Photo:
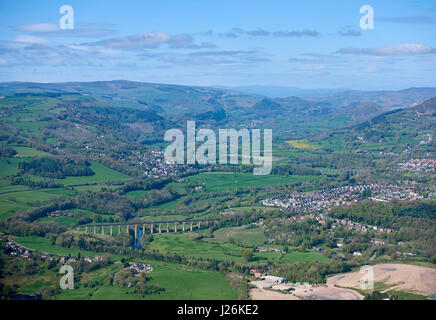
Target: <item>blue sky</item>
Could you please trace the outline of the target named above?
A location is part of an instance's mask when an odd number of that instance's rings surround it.
[[[93,1],[66,1],[1,0],[0,5],[0,81],[32,81],[39,82],[84,81],[123,79],[137,81],[211,86],[274,85],[308,88],[341,88],[378,90],[399,89],[415,86],[436,86],[436,2],[432,0],[413,1],[409,0],[386,1],[348,0],[316,1],[312,0],[254,1],[201,0]],[[59,29],[60,7],[67,4],[74,8],[74,30]],[[359,10],[362,5],[371,5],[374,9],[374,30],[361,30],[359,23],[361,16]]]

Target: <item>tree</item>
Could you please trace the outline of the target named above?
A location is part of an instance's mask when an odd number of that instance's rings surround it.
[[[365,198],[367,198],[371,196],[371,190],[369,189],[365,189],[362,193],[362,197]]]
[[[247,249],[243,249],[241,252],[241,254],[244,259],[244,260],[248,261],[248,262],[253,260],[253,249],[249,248]]]

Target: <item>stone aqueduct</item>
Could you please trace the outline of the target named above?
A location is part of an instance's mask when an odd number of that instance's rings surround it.
[[[121,228],[125,226],[125,230],[128,234],[130,232],[131,228],[133,228],[135,240],[138,236],[138,227],[142,227],[142,233],[145,234],[148,230],[150,234],[173,233],[190,231],[194,231],[194,229],[200,229],[202,225],[208,227],[210,222],[216,224],[218,221],[218,219],[208,219],[206,220],[175,221],[147,222],[125,223],[94,224],[96,225],[84,225],[72,227],[72,229],[76,229],[78,232],[83,230],[87,233],[90,232],[94,234],[100,233],[104,235],[106,230],[108,230],[104,228],[109,228],[109,235],[112,236],[114,232],[114,227],[118,229],[118,234],[122,232]],[[96,231],[100,228],[99,232]]]

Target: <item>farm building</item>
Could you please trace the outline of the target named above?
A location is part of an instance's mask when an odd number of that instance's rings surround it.
[[[262,280],[273,281],[275,283],[285,283],[288,281],[284,278],[278,277],[277,276],[265,275],[266,276],[262,277]]]

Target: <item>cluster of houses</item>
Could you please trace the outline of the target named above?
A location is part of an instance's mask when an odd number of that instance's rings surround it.
[[[164,159],[164,152],[151,150],[150,152],[142,153],[138,151],[134,151],[128,159],[133,162],[135,166],[143,170],[145,175],[152,178],[158,178],[164,176],[175,176],[179,174],[184,169],[185,165],[173,164],[167,164]]]
[[[47,215],[49,217],[53,217],[68,216],[72,216],[72,213],[67,211],[66,211],[54,210],[56,211],[48,212]]]
[[[321,212],[315,212],[308,214],[301,215],[297,215],[285,218],[279,218],[278,220],[284,223],[289,222],[296,222],[303,221],[306,219],[315,219],[318,223],[323,224],[329,221],[333,221],[331,228],[334,229],[338,226],[342,226],[362,232],[367,232],[373,230],[378,232],[391,233],[393,229],[379,227],[365,224],[351,221],[351,220],[345,218],[341,219],[334,219],[328,216],[328,211],[323,211]]]
[[[274,252],[285,253],[282,249],[278,248],[267,248],[259,247],[254,250],[257,252]]]
[[[424,197],[415,192],[412,188],[406,187],[395,187],[397,188],[386,189],[385,192],[381,193],[376,196],[372,197],[369,197],[368,200],[376,202],[387,202],[396,200],[400,200],[404,201],[409,200],[414,200],[423,199]]]
[[[9,239],[7,239],[5,243],[5,248],[7,248],[11,256],[20,256],[24,258],[29,258],[33,254],[37,254],[39,258],[44,260],[46,259],[53,260],[55,256],[44,252],[38,252],[32,249],[26,248],[19,244]],[[70,263],[74,263],[80,260],[74,257],[62,256],[59,258],[59,262],[63,264]],[[94,257],[88,257],[82,258],[84,262],[90,263],[96,261],[102,261],[104,258],[100,256],[96,256]]]
[[[74,257],[62,256],[60,258],[60,262],[63,263],[74,263],[79,261],[80,259]],[[102,261],[105,259],[101,256],[97,256],[93,257],[86,257],[82,258],[83,261],[87,263],[91,263],[97,261]]]
[[[419,173],[436,172],[436,160],[432,159],[410,159],[410,160],[406,162],[398,163],[397,166],[398,166],[400,171],[405,171],[415,173]]]
[[[362,232],[366,232],[370,230],[373,230],[379,232],[391,233],[393,229],[379,227],[360,223],[351,221],[351,220],[345,218],[343,219],[334,219],[336,223],[337,223],[343,226],[347,226],[351,229],[354,229]],[[336,228],[336,224],[332,224],[332,228]]]
[[[290,217],[284,218],[278,218],[277,220],[281,221],[282,222],[288,222],[293,221],[297,222],[306,220],[307,219],[314,219],[318,221],[319,223],[323,224],[329,219],[328,214],[326,211],[322,211],[318,212],[313,212],[309,214],[295,215]]]
[[[319,191],[302,193],[298,192],[290,194],[284,194],[271,198],[262,201],[262,204],[266,206],[276,206],[293,210],[294,211],[307,211],[318,211],[336,205],[344,205],[356,202],[362,197],[362,192],[366,190],[370,190],[371,194],[380,192],[387,186],[380,184],[368,184],[370,185],[347,186],[335,188],[324,189]]]
[[[334,206],[340,205],[343,206],[350,205],[359,201],[363,198],[362,193],[367,190],[371,196],[367,197],[369,201],[411,200],[422,199],[423,197],[415,192],[409,187],[378,184],[367,184],[369,185],[348,186],[326,189],[314,192],[307,192],[303,193],[297,192],[290,194],[282,194],[278,196],[266,199],[262,201],[262,205],[267,206],[281,207],[283,210],[293,212],[310,212],[323,211]]]
[[[6,248],[10,251],[10,255],[13,256],[20,256],[24,258],[30,258],[32,254],[37,253],[33,250],[28,248],[26,248],[19,244],[9,239],[7,239],[5,243],[5,248]],[[41,252],[42,253],[38,253],[38,255],[41,259],[45,260],[46,259],[52,260],[53,256],[47,253]]]
[[[5,248],[8,248],[10,251],[10,255],[13,256],[20,256],[25,258],[29,258],[33,250],[26,248],[15,242],[8,239],[5,244]]]
[[[148,264],[146,264],[134,262],[130,267],[128,267],[132,272],[138,274],[142,272],[152,272],[152,267]]]

